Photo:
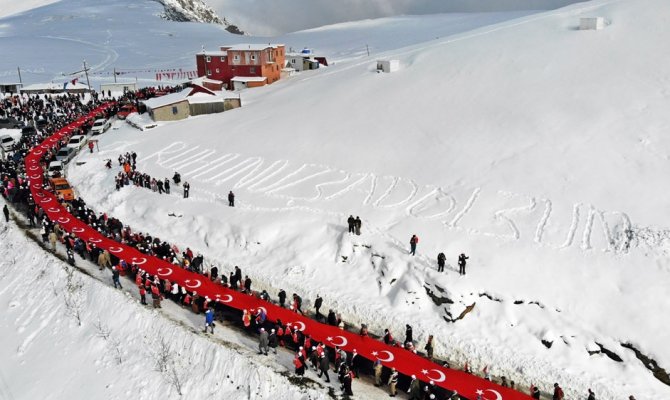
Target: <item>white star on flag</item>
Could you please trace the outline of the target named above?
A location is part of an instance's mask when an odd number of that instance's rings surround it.
[[[373,356],[377,356],[378,354],[379,353],[375,351],[373,352],[372,353]]]
[[[328,341],[332,341],[333,338],[331,337],[327,337],[326,340]]]
[[[424,369],[420,371],[422,372],[422,374],[426,375],[428,374],[428,370]]]
[[[483,391],[479,389],[476,391],[477,396],[478,395],[483,395]]]

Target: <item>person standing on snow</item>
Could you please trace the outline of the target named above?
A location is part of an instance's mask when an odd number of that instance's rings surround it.
[[[269,345],[269,337],[268,333],[264,328],[260,328],[259,345],[259,354],[263,354],[268,355]]]
[[[391,375],[388,380],[388,384],[390,387],[390,397],[395,397],[397,394],[397,388],[396,388],[398,380],[398,373],[395,368],[392,368]]]
[[[118,270],[116,266],[112,267],[112,275],[114,286],[116,289],[118,284],[118,288],[123,289],[120,282],[119,277],[120,275]]]
[[[410,240],[410,248],[411,246],[410,253],[413,257],[414,256],[416,251],[416,247],[419,241],[419,238],[414,234],[413,234]]]
[[[214,312],[212,308],[208,308],[206,312],[205,313],[205,327],[203,332],[207,334],[207,328],[209,327],[212,334],[213,334],[214,326]]]
[[[357,216],[354,222],[355,232],[356,235],[361,235],[361,232],[362,222],[359,216]]]
[[[382,379],[381,379],[383,368],[382,361],[377,358],[374,363],[373,368],[375,381],[374,386],[377,387],[381,386]]]
[[[348,227],[348,233],[354,233],[355,231],[355,220],[352,214],[351,216],[347,219]]]
[[[183,185],[183,194],[184,198],[188,198],[189,197],[190,185],[189,183],[185,181]]]
[[[278,340],[277,335],[275,331],[275,329],[271,329],[268,339],[268,343],[269,347],[273,349],[274,354],[278,354],[276,349],[278,345]]]
[[[424,348],[426,350],[427,358],[431,360],[432,360],[433,356],[434,345],[433,342],[433,335],[429,335],[427,342]]]
[[[415,375],[412,375],[411,378],[412,380],[407,391],[409,395],[409,400],[422,400],[420,399],[421,395],[421,392],[420,381],[417,380]]]
[[[285,308],[286,292],[282,289],[280,289],[280,291],[278,294],[279,302],[281,307],[284,308]]]
[[[8,224],[9,220],[9,211],[7,206],[6,203],[3,207],[3,212],[5,219],[5,220]]]
[[[589,387],[588,392],[588,396],[587,400],[596,400],[595,395],[595,394]]]
[[[314,304],[315,309],[316,313],[315,318],[318,322],[323,317],[320,312],[320,309],[322,305],[323,300],[317,293],[317,297]]]
[[[164,189],[166,194],[170,194],[170,182],[168,178],[165,178],[164,183]]]
[[[408,324],[406,324],[406,331],[405,335],[406,335],[404,344],[410,343],[413,343],[413,332],[412,327]]]
[[[557,382],[554,385],[554,391],[553,395],[552,400],[563,400],[564,398],[564,394],[562,389]]]
[[[319,372],[318,376],[320,379],[321,375],[325,375],[326,383],[329,383],[330,381],[328,372],[329,368],[329,361],[325,354],[322,354],[318,360]]]
[[[231,190],[228,195],[229,206],[232,207],[234,207],[234,203],[235,197],[234,193]]]
[[[466,273],[466,260],[470,258],[464,255],[464,253],[461,253],[458,258],[459,272],[460,275],[465,275]]]
[[[446,260],[446,257],[444,253],[442,252],[440,252],[437,257],[438,267],[438,272],[443,272]]]

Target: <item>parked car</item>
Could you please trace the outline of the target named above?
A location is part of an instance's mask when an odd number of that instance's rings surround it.
[[[83,135],[73,135],[69,140],[67,147],[69,147],[73,148],[78,151],[79,150],[85,146],[88,141],[88,140],[87,136]]]
[[[92,135],[96,135],[101,134],[107,131],[111,126],[111,124],[107,119],[101,118],[95,121],[91,130]]]
[[[75,156],[77,152],[74,148],[65,146],[60,149],[57,153],[55,157],[57,161],[62,161],[65,163],[69,162]]]
[[[127,104],[123,106],[122,106],[117,113],[117,117],[122,120],[126,119],[128,115],[132,113],[137,112],[137,110],[135,106],[131,104]]]
[[[13,149],[15,142],[13,138],[9,135],[3,135],[1,136],[0,137],[0,145],[4,151],[10,151]]]
[[[31,126],[25,126],[27,127],[23,127],[21,131],[22,135],[31,136],[37,133],[35,127]]]
[[[0,129],[17,129],[22,127],[23,125],[21,122],[13,118],[0,117]]]
[[[53,178],[64,177],[64,169],[65,165],[64,165],[63,161],[53,161],[49,163],[48,170],[48,176]]]
[[[62,197],[65,200],[73,200],[75,196],[73,190],[66,179],[61,177],[62,178],[51,178],[49,181],[52,188],[54,190],[58,197]]]

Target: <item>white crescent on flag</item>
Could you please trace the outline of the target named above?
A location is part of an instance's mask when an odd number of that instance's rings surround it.
[[[109,249],[109,251],[113,253],[118,253],[116,254],[123,252],[123,248],[119,247],[110,246]]]
[[[432,369],[428,370],[424,369],[423,371],[422,369],[422,374],[426,376],[426,378],[431,380],[435,382],[444,382],[446,379],[446,375],[441,371],[436,369]],[[433,371],[438,374],[438,378],[435,378],[430,375]]]
[[[143,257],[137,258],[138,257],[133,257],[131,260],[134,264],[141,265],[146,263],[147,261],[147,259]]]
[[[229,303],[232,302],[233,298],[232,295],[226,294],[222,296],[220,301],[225,303]]]
[[[345,337],[341,336],[337,336],[333,337],[328,337],[327,339],[332,345],[340,347],[346,346],[348,343],[347,339]],[[336,342],[335,339],[338,339],[339,337],[339,342]]]
[[[372,352],[372,355],[379,359],[380,361],[385,362],[390,362],[394,361],[394,357],[395,358],[393,353],[387,350],[382,350],[380,351],[376,351]],[[386,357],[380,357],[381,352],[382,353],[386,353]]]
[[[189,287],[187,288],[195,289],[200,287],[202,283],[200,280],[192,279],[193,280],[189,279],[184,281],[184,286]]]
[[[172,274],[173,272],[174,271],[170,268],[164,267],[166,268],[158,268],[157,270],[157,274],[163,276],[168,276]]]
[[[292,324],[293,326],[298,328],[298,330],[303,331],[304,331],[306,327],[304,323],[300,321],[296,321],[298,322],[293,322],[286,325],[290,326]]]

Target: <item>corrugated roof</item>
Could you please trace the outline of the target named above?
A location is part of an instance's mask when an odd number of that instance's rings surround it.
[[[192,90],[191,88],[187,88],[182,90],[182,91],[169,94],[159,97],[152,98],[144,101],[143,102],[147,107],[153,109],[177,103],[185,100]]]

